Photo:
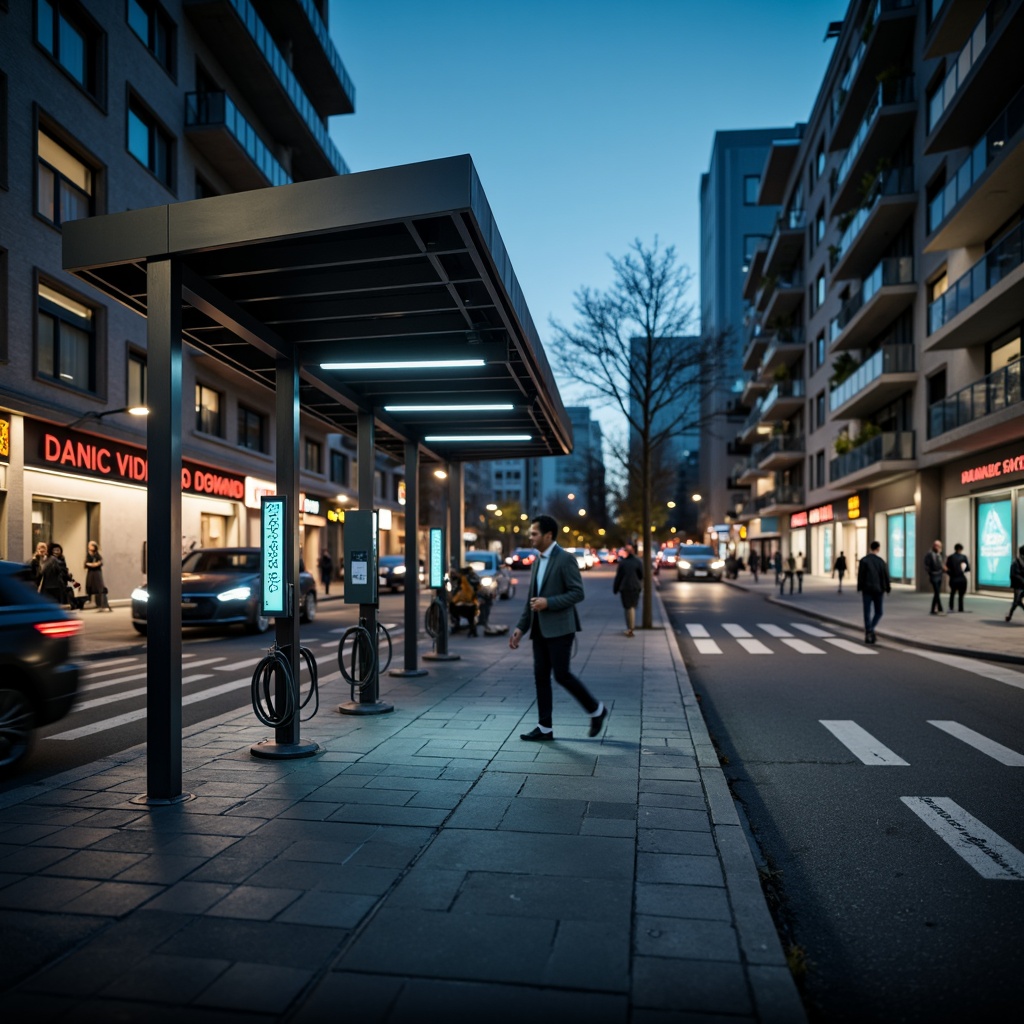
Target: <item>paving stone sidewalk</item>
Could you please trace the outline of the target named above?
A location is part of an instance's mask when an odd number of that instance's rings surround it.
[[[415,1021],[780,1022],[799,1024],[805,1018],[762,895],[751,853],[670,630],[658,603],[657,628],[626,639],[609,575],[588,574],[574,669],[612,710],[603,734],[589,740],[586,715],[556,687],[554,744],[526,744],[518,736],[535,725],[530,646],[512,653],[503,638],[451,638],[461,661],[430,664],[426,678],[382,678],[382,691],[397,710],[381,717],[346,717],[332,710],[347,694],[336,679],[323,686],[321,713],[303,728],[324,750],[314,758],[284,762],[253,759],[248,748],[267,734],[248,711],[190,728],[184,742],[185,787],[195,800],[150,810],[129,802],[145,789],[145,750],[136,748],[40,784],[0,793],[0,971],[6,1020],[193,1022],[358,1020],[362,1024]]]

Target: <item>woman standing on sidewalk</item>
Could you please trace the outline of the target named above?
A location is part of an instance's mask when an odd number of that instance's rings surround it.
[[[93,596],[96,608],[100,611],[111,611],[107,598],[107,591],[102,573],[103,559],[96,541],[89,541],[87,545],[87,552],[84,566],[86,570],[86,597]]]
[[[1024,545],[1019,550],[1018,555],[1010,565],[1010,583],[1014,593],[1011,608],[1005,619],[1006,623],[1010,623],[1014,610],[1019,606],[1024,608]]]
[[[619,562],[613,584],[613,593],[619,594],[625,615],[627,637],[634,637],[635,613],[642,589],[643,566],[631,545],[626,545],[626,557]]]

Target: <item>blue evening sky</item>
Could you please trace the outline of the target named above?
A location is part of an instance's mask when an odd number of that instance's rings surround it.
[[[330,0],[330,31],[356,89],[356,114],[331,119],[332,135],[353,172],[465,153],[471,154],[543,342],[550,341],[549,316],[571,324],[574,292],[582,285],[606,288],[611,278],[608,255],[624,255],[634,238],[674,245],[695,276],[690,298],[699,307],[699,180],[709,163],[714,131],[787,125],[806,120],[835,43],[823,41],[828,21],[843,19],[844,0],[439,0]]]

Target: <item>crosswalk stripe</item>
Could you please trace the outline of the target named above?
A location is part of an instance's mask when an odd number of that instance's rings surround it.
[[[947,721],[927,720],[929,724],[964,742],[1005,765],[1020,767],[1024,766],[1024,755],[1002,745],[967,727],[953,721]]]
[[[795,650],[801,654],[826,654],[827,652],[822,649],[815,646],[808,641],[796,638],[782,638],[783,643]]]
[[[750,654],[766,654],[770,655],[774,653],[771,648],[759,640],[751,638],[741,638],[737,638],[737,643]]]
[[[952,800],[945,797],[905,797],[899,798],[907,806],[946,843],[983,877],[988,879],[1024,881],[1024,854],[1000,836],[972,816]]]
[[[877,654],[877,650],[872,649],[861,643],[847,639],[827,636],[823,638],[826,643],[851,653],[859,655],[869,655],[873,656]]]
[[[691,638],[695,638],[708,637],[709,635],[707,628],[701,624],[691,623],[687,623],[685,626]]]
[[[909,766],[909,764],[854,722],[849,720],[818,720],[827,729],[864,764],[876,766]]]
[[[82,692],[92,691],[138,680],[146,678],[148,674],[147,670],[123,676],[94,683],[89,683],[81,687]]]
[[[722,626],[729,635],[735,638],[746,638],[751,636],[752,634],[743,627],[734,623],[723,623]]]
[[[814,637],[825,638],[832,637],[835,635],[830,632],[813,625],[802,623],[791,623],[794,628]]]
[[[699,653],[706,654],[722,654],[723,652],[717,642],[712,639],[698,637],[694,639],[694,643]]]
[[[938,661],[1011,686],[1024,689],[1024,673],[1019,672],[1004,665],[986,663],[979,660],[933,651],[914,649],[906,649],[906,653],[912,654]]]
[[[144,695],[148,692],[146,686],[77,703],[71,710],[76,713],[93,708]],[[186,676],[181,679],[183,684],[210,678],[210,673]]]
[[[766,632],[772,637],[781,638],[791,637],[792,633],[780,626],[770,623],[759,623],[757,627]]]
[[[133,657],[131,658],[121,658],[103,662],[105,667],[82,673],[82,679],[91,679],[121,671],[130,666],[137,664],[140,659]]]

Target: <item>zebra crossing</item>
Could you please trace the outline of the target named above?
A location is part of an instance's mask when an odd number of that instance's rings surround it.
[[[806,623],[790,623],[788,628],[772,623],[758,623],[753,627],[771,639],[779,642],[779,647],[803,655],[823,655],[829,653],[829,648],[840,650],[859,656],[876,656],[878,651],[861,643],[838,635],[820,627]],[[741,624],[729,622],[715,624],[741,649],[751,655],[771,655],[776,653],[775,649]],[[684,623],[684,627],[698,652],[707,655],[720,655],[725,653],[723,646],[711,633],[708,626],[702,623]]]
[[[1024,881],[1024,854],[949,797],[927,796],[900,796],[900,801],[981,876],[989,880]],[[819,720],[820,724],[865,766],[910,767],[910,763],[853,720]],[[927,720],[927,724],[1007,767],[1024,767],[1024,755],[958,722],[945,720]]]

